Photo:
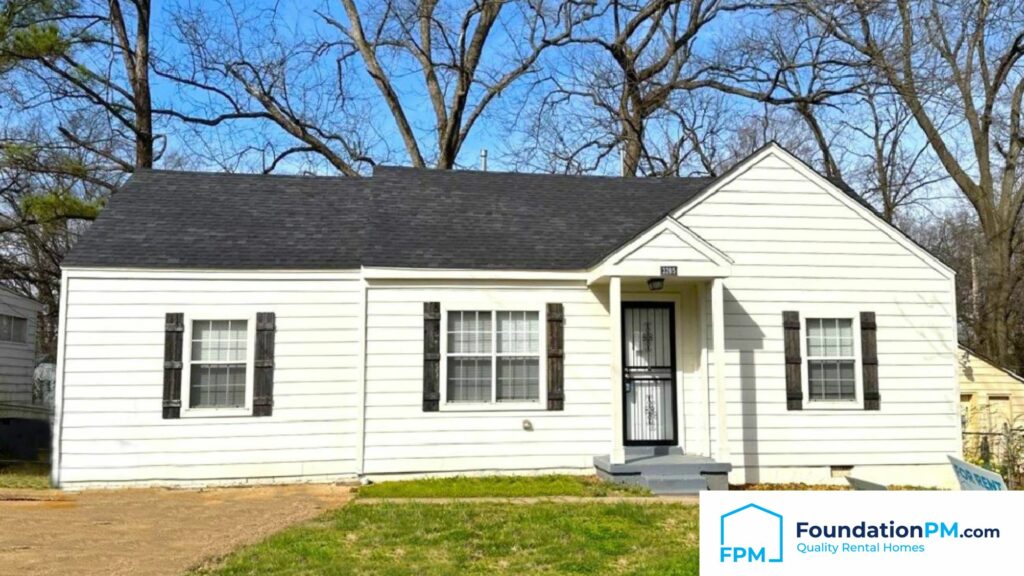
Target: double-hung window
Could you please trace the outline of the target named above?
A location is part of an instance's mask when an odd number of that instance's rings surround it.
[[[189,390],[189,408],[243,408],[246,404],[246,395],[249,341],[247,320],[196,320],[192,321]]]
[[[451,310],[447,312],[446,339],[446,402],[450,404],[469,403],[539,403],[541,392],[541,338],[540,315],[539,311],[479,310]]]
[[[853,318],[807,318],[806,345],[808,396],[809,401],[856,401],[856,368],[857,362],[854,335]]]
[[[15,343],[27,343],[27,319],[19,317],[4,314],[0,314],[0,341]]]

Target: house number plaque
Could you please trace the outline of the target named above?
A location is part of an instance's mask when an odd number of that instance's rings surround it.
[[[660,275],[664,277],[667,276],[678,276],[678,271],[677,266],[661,266],[661,271]]]

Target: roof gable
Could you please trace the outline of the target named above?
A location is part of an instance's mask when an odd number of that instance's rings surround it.
[[[679,272],[691,277],[725,277],[730,275],[732,262],[728,256],[674,219],[666,217],[609,255],[589,273],[590,281],[606,276],[640,276],[655,277],[663,275],[663,266],[676,267]]]
[[[672,214],[674,218],[681,219],[715,194],[750,171],[761,168],[790,170],[795,174],[813,184],[819,190],[827,194],[857,214],[873,227],[883,233],[944,277],[951,279],[955,277],[955,272],[943,262],[919,245],[900,230],[882,218],[880,214],[856,192],[823,176],[797,157],[774,141],[767,144],[733,167],[710,184],[702,191],[675,209]]]

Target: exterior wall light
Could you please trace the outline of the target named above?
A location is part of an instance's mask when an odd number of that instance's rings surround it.
[[[655,278],[651,278],[647,280],[647,284],[650,291],[659,291],[663,289],[665,280],[659,276]]]

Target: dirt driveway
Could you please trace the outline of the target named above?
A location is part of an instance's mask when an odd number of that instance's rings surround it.
[[[325,510],[343,505],[350,497],[348,487],[328,485],[229,488],[200,491],[149,489],[85,492],[77,494],[55,494],[58,499],[45,501],[16,501],[0,498],[0,575],[29,574],[34,576],[73,574],[81,576],[125,574],[178,575],[205,560],[223,555],[242,545],[252,543],[291,524],[310,518]]]

